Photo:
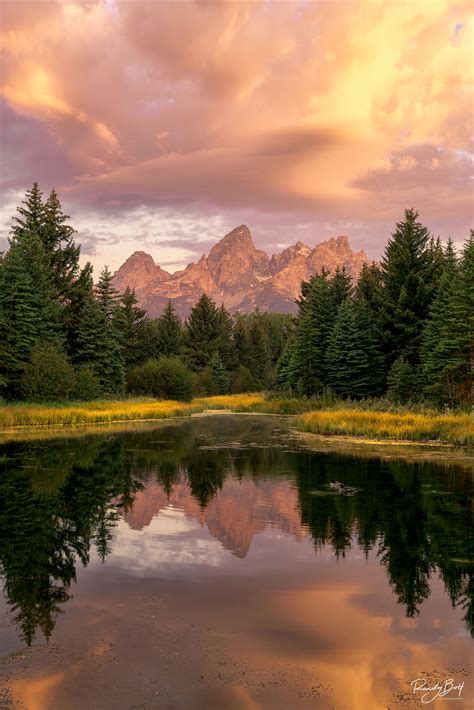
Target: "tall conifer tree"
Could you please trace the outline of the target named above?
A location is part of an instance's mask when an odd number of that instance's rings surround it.
[[[202,294],[199,300],[192,309],[186,325],[185,342],[186,358],[191,368],[195,370],[200,370],[207,366],[213,354],[218,348],[219,329],[218,310],[215,304],[206,294]]]
[[[429,308],[433,297],[438,275],[439,263],[429,231],[418,220],[418,213],[412,209],[407,209],[404,221],[397,223],[396,229],[388,243],[382,262],[382,273],[384,286],[383,299],[383,315],[384,343],[387,360],[389,365],[402,356],[408,362],[415,366],[419,363],[421,336],[422,329],[429,313]]]
[[[157,349],[160,354],[167,357],[179,356],[182,352],[183,340],[182,323],[171,302],[169,300],[163,313],[156,321],[156,337]]]

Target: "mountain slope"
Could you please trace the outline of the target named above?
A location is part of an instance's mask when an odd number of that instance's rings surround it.
[[[250,231],[246,225],[241,225],[229,233],[212,248],[208,256],[203,255],[198,262],[189,264],[186,268],[171,275],[156,265],[150,255],[140,251],[133,253],[114,275],[114,284],[121,292],[128,286],[135,289],[140,304],[154,317],[161,313],[169,299],[184,318],[204,291],[219,305],[223,303],[230,311],[248,311],[258,309],[293,313],[297,311],[294,301],[299,295],[302,280],[306,280],[324,267],[333,272],[337,266],[344,266],[355,279],[367,258],[363,251],[353,253],[347,236],[338,236],[318,244],[312,249],[300,241],[270,258],[267,254],[255,247]]]

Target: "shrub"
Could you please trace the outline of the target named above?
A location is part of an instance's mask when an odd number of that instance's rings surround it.
[[[85,401],[89,401],[99,398],[102,392],[99,380],[90,367],[86,366],[81,366],[76,372],[76,383],[73,394],[73,398],[76,400]]]
[[[29,361],[25,366],[21,383],[21,390],[24,398],[34,401],[66,400],[70,398],[76,385],[76,375],[73,367],[68,360],[65,354],[53,345],[42,345],[34,350]]]
[[[149,395],[163,399],[174,399],[184,401],[191,400],[193,392],[193,381],[191,372],[179,358],[163,358],[149,360],[143,365],[133,368],[130,372],[127,379],[127,390],[131,393],[138,395]]]
[[[215,383],[211,372],[209,368],[205,368],[193,374],[193,389],[195,396],[202,397],[209,396],[215,394]]]
[[[248,368],[240,364],[236,370],[232,372],[230,382],[230,389],[231,393],[235,393],[252,392],[258,390],[257,384],[252,374]]]

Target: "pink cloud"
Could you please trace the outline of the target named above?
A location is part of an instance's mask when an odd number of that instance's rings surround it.
[[[437,2],[383,3],[358,0],[349,3],[105,2],[3,2],[3,109],[1,138],[7,145],[4,154],[5,189],[26,189],[35,178],[55,186],[80,217],[92,208],[106,215],[141,207],[168,209],[207,217],[219,214],[240,224],[250,212],[265,244],[272,230],[298,231],[297,224],[313,225],[315,238],[325,225],[356,224],[356,234],[379,235],[379,248],[388,237],[379,230],[399,218],[404,208],[415,204],[436,231],[465,232],[471,219],[472,182],[469,171],[469,137],[472,132],[471,51],[472,29],[468,3],[446,0]],[[453,39],[453,27],[463,24]]]

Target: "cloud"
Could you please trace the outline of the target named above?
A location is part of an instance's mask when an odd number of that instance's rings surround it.
[[[292,3],[162,2],[117,2],[3,2],[3,93],[2,137],[6,190],[26,189],[35,178],[55,187],[83,222],[75,226],[85,232],[90,211],[108,221],[111,215],[126,214],[129,226],[135,210],[172,212],[179,218],[194,216],[204,224],[219,217],[230,228],[254,215],[257,235],[284,221],[286,232],[298,231],[296,224],[312,225],[313,242],[323,224],[358,224],[369,236],[399,218],[404,208],[414,203],[438,231],[464,232],[471,218],[472,183],[467,178],[469,142],[472,131],[472,19],[468,2],[453,0],[402,3],[373,1]],[[186,250],[193,231],[173,235]],[[137,227],[129,237],[140,241],[144,235]],[[379,249],[387,238],[379,236]]]

